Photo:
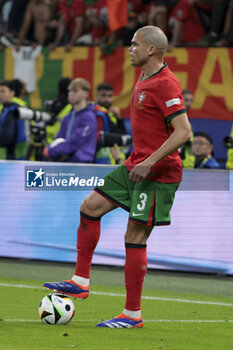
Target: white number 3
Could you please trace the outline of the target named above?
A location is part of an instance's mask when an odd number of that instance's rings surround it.
[[[141,203],[139,204],[137,204],[137,209],[140,211],[144,210],[146,204],[147,198],[147,194],[145,193],[141,193],[139,196],[140,200],[141,198]]]

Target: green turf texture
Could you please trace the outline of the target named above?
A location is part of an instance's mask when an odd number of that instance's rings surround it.
[[[113,317],[122,312],[125,300],[123,296],[100,295],[101,292],[119,294],[125,294],[123,270],[112,268],[93,268],[91,278],[92,282],[91,291],[99,294],[92,293],[85,301],[75,300],[76,313],[73,320],[67,325],[46,325],[39,320],[38,307],[41,300],[48,293],[41,286],[44,281],[56,281],[68,278],[72,275],[74,267],[70,265],[43,263],[0,260],[0,350],[31,350],[44,349],[53,350],[57,349],[108,350],[114,349],[119,350],[137,349],[148,350],[158,349],[167,350],[233,350],[233,318],[233,307],[216,305],[187,303],[177,301],[155,300],[142,299],[143,317],[145,321],[143,329],[101,329],[95,327],[96,323]],[[163,298],[195,300],[233,304],[233,282],[232,278],[217,277],[182,274],[149,272],[144,285],[143,296]],[[176,322],[180,320],[221,320],[221,323],[185,322]],[[35,288],[26,288],[12,287],[18,285],[35,286]],[[7,283],[12,286],[2,286]]]

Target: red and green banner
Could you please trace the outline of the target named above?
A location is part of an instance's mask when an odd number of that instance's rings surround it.
[[[37,88],[35,92],[29,96],[28,100],[32,108],[44,109],[44,101],[50,99],[55,98],[57,93],[57,83],[61,77],[82,77],[88,80],[92,84],[91,98],[95,99],[95,91],[98,84],[105,81],[113,85],[114,89],[114,104],[120,107],[124,117],[129,117],[130,113],[129,109],[131,93],[139,75],[140,69],[131,66],[129,59],[128,48],[118,48],[112,55],[103,55],[102,51],[98,48],[90,47],[76,47],[68,54],[61,46],[54,51],[52,52],[45,48],[36,63],[37,71]],[[176,74],[180,81],[183,88],[191,90],[195,96],[192,110],[188,115],[193,118],[200,118],[233,121],[233,49],[229,48],[178,48],[173,50],[166,55],[165,59],[172,71]],[[0,53],[0,79],[13,79],[14,63],[12,53],[12,49],[8,49]]]
[[[123,27],[127,25],[128,19],[128,1],[126,0],[107,0],[106,5],[107,3],[108,13],[108,17],[110,29],[113,31]]]

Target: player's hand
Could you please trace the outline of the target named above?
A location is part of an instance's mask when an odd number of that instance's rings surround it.
[[[48,159],[49,159],[49,152],[48,147],[44,147],[42,152],[44,157]]]
[[[142,162],[138,164],[130,171],[129,176],[129,180],[132,182],[140,182],[145,180],[149,174],[152,166],[146,159]]]
[[[122,119],[121,113],[119,108],[116,106],[111,106],[109,110],[112,112],[117,119]]]

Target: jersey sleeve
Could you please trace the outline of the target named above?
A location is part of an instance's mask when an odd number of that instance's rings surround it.
[[[176,116],[181,114],[185,112],[185,108],[183,104],[182,94],[182,90],[180,85],[178,81],[166,80],[162,82],[161,83],[159,92],[155,95],[156,104],[161,111],[164,117],[168,122]]]

